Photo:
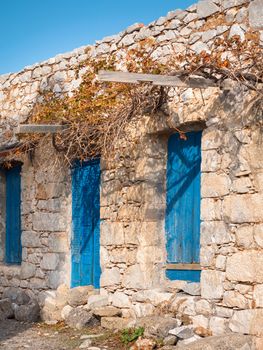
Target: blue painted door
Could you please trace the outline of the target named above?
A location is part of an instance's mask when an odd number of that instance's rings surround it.
[[[192,132],[186,134],[187,140],[180,139],[178,133],[170,136],[168,143],[167,178],[166,220],[165,225],[166,231],[167,253],[167,263],[182,263],[186,264],[199,263],[200,239],[200,175],[201,153],[201,132]],[[167,270],[167,278],[174,279],[196,281],[200,280],[200,271],[184,270]]]
[[[99,159],[80,163],[76,163],[72,170],[72,215],[73,227],[71,247],[72,256],[71,279],[71,287],[87,285],[92,285],[96,288],[99,288],[100,272],[100,185],[100,164]]]
[[[10,169],[5,170],[6,180],[6,232],[5,255],[5,259],[6,263],[11,264],[20,264],[21,262],[22,251],[21,240],[21,180],[21,166],[17,165]]]

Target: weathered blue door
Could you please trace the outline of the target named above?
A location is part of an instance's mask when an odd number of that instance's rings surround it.
[[[175,134],[170,137],[168,143],[167,180],[167,194],[166,221],[165,225],[166,231],[167,253],[167,260],[168,264],[179,264],[178,266],[186,266],[186,269],[171,269],[167,270],[167,278],[174,279],[196,281],[200,280],[200,271],[196,270],[192,270],[190,264],[195,264],[199,263],[200,240],[200,175],[201,153],[201,132],[192,132],[186,134],[187,140],[180,139],[179,135]]]
[[[99,288],[100,272],[100,185],[100,164],[99,159],[80,163],[76,163],[72,170],[72,215],[73,227],[71,247],[72,256],[71,279],[71,287],[87,285],[92,285],[96,288]]]
[[[6,179],[6,232],[5,255],[5,259],[6,263],[13,264],[20,264],[21,262],[22,249],[21,242],[21,212],[20,208],[21,204],[21,165],[17,165],[5,171]]]

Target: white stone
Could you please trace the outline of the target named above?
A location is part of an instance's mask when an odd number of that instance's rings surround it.
[[[255,302],[255,307],[259,307],[263,308],[263,284],[259,285],[254,286],[253,298]]]
[[[262,30],[263,28],[263,1],[261,0],[254,0],[254,1],[250,3],[248,10],[249,10],[249,21],[250,25],[253,29]]]
[[[262,326],[263,322],[263,309],[248,309],[250,310],[245,310],[235,311],[233,316],[230,320],[229,327],[233,332],[246,334],[250,334],[254,335],[261,336],[263,335],[263,330]]]
[[[197,314],[201,314],[206,316],[210,316],[212,312],[212,309],[211,304],[206,300],[202,299],[198,301],[197,301],[195,305],[196,312]]]
[[[253,226],[247,225],[242,225],[244,226],[239,226],[236,231],[236,241],[238,246],[246,248],[250,248],[253,244]]]
[[[236,307],[241,309],[245,309],[247,306],[247,299],[241,294],[236,291],[228,291],[224,292],[223,300],[223,304],[228,307]]]
[[[219,271],[207,270],[203,270],[201,274],[201,292],[202,298],[209,299],[218,299],[222,297],[223,295],[223,283],[225,279],[225,273]]]
[[[255,225],[254,228],[254,238],[259,247],[263,248],[263,224],[259,224],[261,225]]]
[[[132,309],[135,313],[136,317],[141,318],[139,317],[144,317],[152,315],[154,312],[155,308],[152,304],[146,303],[137,303],[134,305],[132,305]]]
[[[211,317],[209,324],[209,327],[212,332],[212,334],[216,336],[217,335],[221,335],[227,332],[226,324],[226,320],[224,318],[216,317]]]
[[[227,195],[229,192],[230,185],[230,181],[229,177],[225,174],[209,173],[203,173],[201,177],[201,192],[202,198],[207,197],[219,197]]]
[[[259,283],[263,283],[263,268],[262,270],[263,262],[263,255],[260,251],[254,250],[249,250],[247,251],[239,252],[227,258],[226,271],[226,275],[227,279],[231,281],[250,282]]]
[[[69,305],[67,305],[62,309],[61,314],[61,316],[64,321],[68,316],[73,308]]]
[[[23,262],[21,268],[21,273],[20,275],[21,279],[27,279],[35,276],[36,268],[37,267],[33,264],[25,262]]]
[[[208,328],[209,320],[208,318],[202,315],[196,315],[198,316],[193,316],[192,319],[193,324],[194,328],[198,327],[202,327],[206,329]]]
[[[203,245],[215,243],[218,244],[222,244],[229,243],[231,240],[231,235],[228,228],[227,228],[225,223],[222,221],[209,221],[207,222],[202,222],[201,225],[201,244]]]
[[[129,308],[131,305],[130,299],[127,294],[126,294],[122,292],[118,292],[118,291],[111,295],[111,297],[112,305],[116,307],[123,308]]]
[[[53,213],[37,212],[35,213],[34,213],[32,218],[34,230],[39,231],[53,231],[51,232],[60,231],[65,231],[67,227],[66,225],[66,221],[63,216],[59,213]]]
[[[54,253],[48,253],[44,255],[40,265],[41,269],[50,270],[55,270],[57,268],[59,261],[59,255]]]
[[[106,306],[110,303],[109,302],[108,297],[103,295],[91,295],[88,297],[87,308],[93,309]]]
[[[207,46],[208,45],[202,42],[203,41],[199,41],[197,42],[192,45],[191,44],[191,49],[197,54],[199,54],[204,51],[207,52],[209,52],[209,47]]]
[[[106,269],[102,272],[100,280],[100,283],[101,287],[105,287],[115,285],[120,283],[120,272],[118,268],[115,267],[111,269]]]
[[[201,220],[206,221],[221,220],[221,200],[210,198],[203,198],[201,201]]]
[[[221,9],[211,0],[202,0],[197,3],[197,14],[199,18],[205,18],[210,16],[219,11]]]
[[[239,26],[241,25],[235,24],[233,24],[230,30],[228,38],[230,39],[236,36],[239,36],[240,40],[243,41],[245,40],[245,35],[243,29]]]

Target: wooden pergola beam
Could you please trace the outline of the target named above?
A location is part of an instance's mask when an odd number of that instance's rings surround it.
[[[66,125],[62,125],[46,124],[22,124],[18,126],[19,127],[15,130],[15,134],[23,134],[42,133],[56,133],[64,130],[68,127]]]
[[[98,80],[104,82],[112,82],[127,83],[138,84],[142,82],[152,83],[152,85],[167,86],[175,87],[194,88],[202,88],[215,87],[217,86],[215,82],[209,79],[206,79],[200,76],[190,76],[186,78],[188,79],[183,79],[178,76],[174,76],[151,74],[131,73],[127,72],[113,71],[109,71],[101,70],[98,74]]]

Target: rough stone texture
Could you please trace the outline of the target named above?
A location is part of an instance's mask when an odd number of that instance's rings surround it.
[[[249,21],[250,25],[253,29],[262,30],[263,28],[263,1],[261,0],[255,0],[249,4]]]
[[[170,330],[173,329],[179,325],[179,321],[176,319],[171,317],[155,316],[146,316],[148,317],[143,317],[137,320],[136,325],[136,327],[143,327],[145,330],[145,335],[162,337],[163,338],[167,336],[168,336]]]
[[[249,309],[251,310],[247,310],[235,311],[233,316],[230,320],[229,326],[232,331],[238,333],[246,334],[250,334],[254,335],[261,336],[263,335],[263,330],[262,326],[263,320],[263,309]]]
[[[227,257],[226,270],[226,277],[230,280],[235,281],[252,282],[263,283],[263,271],[261,267],[263,263],[263,256],[262,252],[256,250],[254,251],[246,251],[237,253],[228,258]]]
[[[40,314],[40,309],[38,303],[35,301],[31,301],[31,302],[25,305],[16,306],[14,312],[16,320],[26,322],[35,322],[39,320]]]
[[[98,321],[91,312],[80,307],[73,309],[69,312],[69,313],[65,315],[65,322],[69,327],[77,329],[81,329],[87,326],[91,326],[95,325],[99,322]]]
[[[166,115],[153,118],[142,116],[129,125],[131,141],[124,140],[113,161],[101,160],[101,214],[100,251],[102,275],[100,296],[89,299],[97,302],[95,312],[109,328],[114,328],[114,324],[118,324],[118,329],[134,322],[134,318],[155,313],[167,312],[176,317],[173,328],[180,326],[182,321],[189,322],[193,321],[196,327],[203,327],[201,335],[229,331],[228,324],[231,318],[231,327],[257,333],[250,323],[251,317],[241,316],[241,326],[237,325],[236,318],[237,308],[250,312],[255,307],[262,311],[261,289],[262,274],[259,268],[262,264],[263,233],[262,222],[263,162],[259,128],[248,121],[255,117],[250,106],[256,96],[227,81],[221,89],[215,88],[204,89],[201,94],[198,89],[170,89]],[[13,131],[16,124],[26,122],[31,111],[41,92],[49,89],[58,95],[65,94],[71,96],[81,82],[85,68],[76,79],[75,70],[81,62],[94,58],[105,57],[110,53],[116,53],[119,60],[117,67],[121,70],[127,70],[127,57],[129,48],[134,49],[145,39],[156,40],[158,47],[151,55],[152,59],[165,64],[172,53],[185,53],[186,46],[197,53],[210,52],[217,38],[226,39],[237,35],[242,39],[251,40],[251,26],[256,30],[252,37],[263,36],[258,30],[262,26],[261,1],[231,0],[211,0],[200,2],[185,11],[174,11],[147,26],[135,24],[117,35],[105,38],[92,46],[78,49],[24,69],[20,72],[0,76],[0,146],[5,147],[17,141]],[[22,190],[21,197],[23,257],[21,266],[0,266],[0,294],[10,287],[34,293],[41,301],[42,315],[46,320],[67,318],[71,311],[81,305],[88,312],[88,300],[93,291],[85,290],[81,293],[69,290],[70,281],[71,202],[71,185],[70,170],[64,166],[58,171],[50,171],[50,155],[53,148],[48,143],[43,147],[37,148],[32,162],[22,157]],[[204,129],[202,134],[201,195],[201,240],[200,263],[203,270],[201,278],[201,301],[198,289],[181,281],[168,281],[165,276],[166,252],[165,241],[166,178],[167,139],[177,128],[189,131]],[[0,185],[0,261],[4,262],[5,228],[5,184],[1,174]],[[97,306],[106,303],[107,297],[112,306]],[[224,52],[225,57],[232,59],[230,52]],[[186,341],[197,340],[195,335]],[[195,296],[179,292],[183,290]]]
[[[73,307],[86,304],[88,301],[89,294],[91,294],[92,293],[94,289],[93,286],[78,286],[80,287],[76,287],[69,290],[68,299],[68,304]]]
[[[202,339],[196,341],[190,344],[181,346],[179,344],[178,349],[191,350],[226,350],[224,349],[231,350],[252,349],[252,343],[253,341],[251,336],[242,335],[238,334],[226,335],[222,336],[215,336]]]

